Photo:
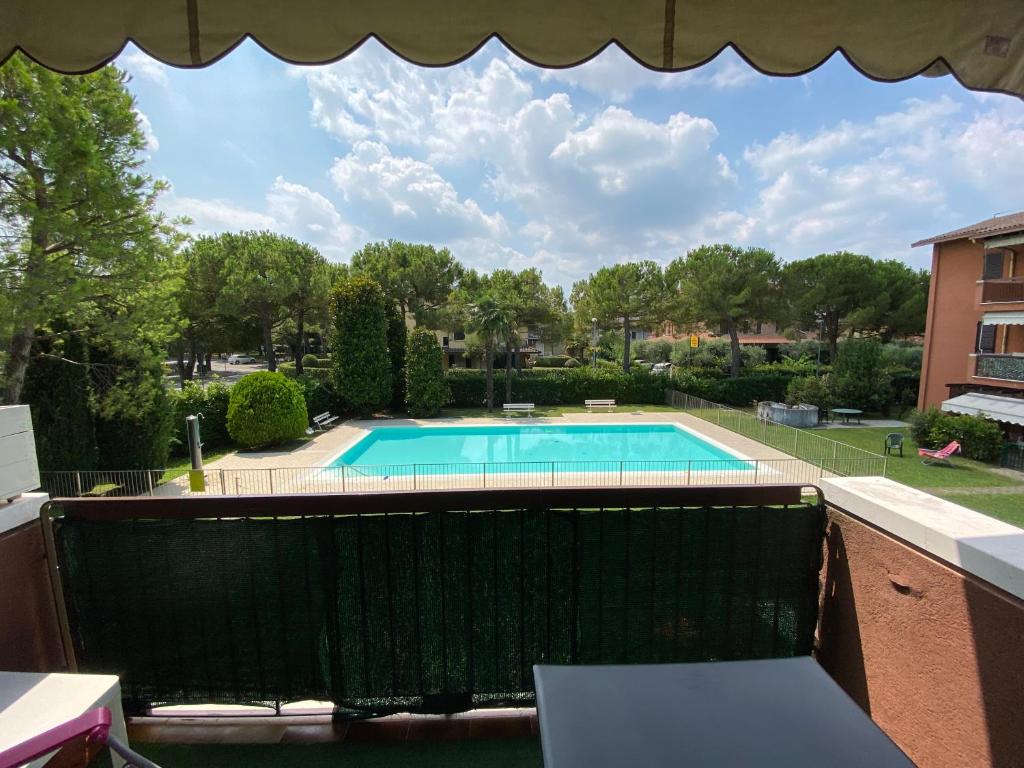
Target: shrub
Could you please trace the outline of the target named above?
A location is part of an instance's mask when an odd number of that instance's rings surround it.
[[[883,370],[881,346],[875,339],[847,339],[839,345],[836,362],[833,369],[835,393],[835,402],[845,407],[853,407],[868,411],[882,412],[886,409],[891,399],[891,377]]]
[[[514,374],[512,381],[512,402],[532,402],[538,405],[582,405],[585,399],[616,399],[619,404],[659,404],[664,402],[668,378],[640,370],[634,370],[625,375],[619,367],[608,369],[581,366],[576,368],[556,369],[533,369]],[[451,404],[456,407],[483,407],[486,399],[484,371],[451,369],[446,377],[451,390]],[[503,404],[504,388],[504,371],[495,371],[495,396],[497,405]]]
[[[156,470],[166,468],[174,425],[172,407],[164,381],[161,364],[146,366],[134,361],[135,369],[122,369],[121,377],[114,385],[97,397],[96,433],[100,469],[120,470],[143,469]],[[154,480],[159,480],[158,473],[154,473]]]
[[[245,448],[259,448],[283,443],[301,436],[307,427],[308,416],[301,388],[296,382],[277,372],[261,371],[243,376],[231,389],[227,420],[228,431],[234,441]]]
[[[186,416],[202,414],[200,421],[200,434],[203,445],[207,448],[221,447],[230,444],[231,440],[227,430],[227,414],[230,397],[230,389],[223,382],[214,381],[204,387],[194,381],[187,381],[183,390],[173,391],[169,394],[173,415],[172,452],[183,455],[188,453],[188,444]]]
[[[66,360],[84,362],[85,350],[75,336],[70,336],[62,349],[54,350],[54,356],[34,354],[27,369],[22,394],[22,402],[30,405],[38,461],[40,470],[91,470],[97,466],[97,454],[95,430],[89,401],[90,395],[88,366]]]
[[[330,411],[337,410],[337,397],[329,376],[312,375],[310,371],[318,369],[307,369],[303,375],[296,377],[295,381],[300,388],[306,407],[307,416],[311,417]]]
[[[960,443],[962,453],[965,457],[981,461],[994,462],[999,458],[1004,440],[1003,433],[997,423],[981,416],[962,415],[943,412],[935,408],[930,408],[923,412],[915,412],[911,418],[911,431],[915,441],[922,446],[932,448],[940,448],[955,440]]]
[[[796,405],[804,403],[817,406],[819,410],[819,419],[825,415],[832,404],[832,395],[829,378],[819,378],[812,376],[807,376],[791,380],[787,387],[786,394],[786,403],[790,405]]]
[[[387,331],[388,347],[391,364],[392,384],[392,391],[391,406],[396,409],[401,408],[405,401],[406,374],[407,330],[403,314],[396,303],[390,302],[388,306],[387,320],[388,324]]]
[[[676,344],[673,349],[671,362],[676,366],[725,375],[730,372],[731,360],[731,344],[725,337],[703,342],[697,349],[690,349],[688,342]],[[765,363],[767,353],[763,347],[754,345],[743,345],[741,349],[742,370],[748,371],[756,366]]]
[[[369,416],[377,409],[385,407],[392,400],[392,362],[388,345],[388,318],[387,301],[379,284],[364,276],[356,276],[341,281],[334,289],[331,300],[333,322],[332,367],[338,393],[360,416]]]
[[[416,418],[435,417],[449,400],[450,394],[444,371],[441,348],[434,333],[424,328],[416,328],[409,337],[405,359],[406,371],[406,404],[409,414]]]
[[[564,368],[577,368],[582,366],[581,362],[573,357],[570,357],[565,361]]]
[[[717,403],[738,407],[750,406],[755,401],[785,401],[789,384],[795,377],[790,374],[758,374],[744,375],[734,378],[701,377],[688,370],[674,371],[673,378],[674,386],[681,391]]]
[[[534,363],[534,368],[564,368],[572,358],[567,355],[547,355],[535,358]]]
[[[301,361],[303,368],[312,368],[321,367],[321,361],[316,355],[308,353],[302,356]],[[292,365],[293,369],[294,365]]]

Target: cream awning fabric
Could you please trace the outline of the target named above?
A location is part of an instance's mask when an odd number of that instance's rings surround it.
[[[321,63],[343,57],[372,35],[403,58],[422,65],[446,65],[467,57],[494,35],[525,60],[547,67],[565,67],[583,62],[614,41],[646,67],[662,70],[680,70],[699,66],[730,45],[757,69],[770,74],[793,75],[813,69],[838,50],[865,75],[882,80],[899,80],[922,73],[952,73],[968,88],[1024,95],[1024,3],[1020,0],[616,0],[244,0],[4,0],[0,5],[0,60],[20,49],[49,68],[65,72],[87,72],[113,59],[129,39],[157,59],[176,66],[195,67],[214,63],[248,35],[279,58],[298,63]]]
[[[1013,424],[1024,425],[1024,399],[977,393],[969,393],[944,401],[941,406],[941,410],[956,413],[972,415],[980,415],[996,421]]]
[[[1024,325],[1024,311],[1011,311],[1009,312],[987,312],[983,314],[982,325]]]

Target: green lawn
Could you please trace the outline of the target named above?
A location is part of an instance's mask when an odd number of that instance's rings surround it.
[[[909,428],[866,427],[862,428],[841,428],[815,431],[821,436],[876,453],[882,453],[886,434],[893,432],[902,432],[905,438],[904,453],[902,458],[897,455],[888,457],[886,475],[897,481],[925,490],[936,488],[1000,487],[1014,485],[1015,481],[1000,474],[990,465],[956,456],[951,459],[952,467],[939,465],[925,466],[917,454],[917,446],[910,434]]]
[[[943,497],[953,502],[984,513],[1024,529],[1024,492],[1020,493],[1002,493],[996,494],[974,493],[963,493],[943,494]]]

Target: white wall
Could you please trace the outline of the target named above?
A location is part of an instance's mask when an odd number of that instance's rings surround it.
[[[29,407],[25,404],[14,406],[0,406],[0,503],[7,500],[33,490],[39,486],[39,473]]]

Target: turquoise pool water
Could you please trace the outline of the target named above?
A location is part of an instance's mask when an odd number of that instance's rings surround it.
[[[474,470],[468,465],[515,464],[515,472],[540,472],[603,469],[621,462],[623,471],[685,470],[689,464],[692,469],[753,469],[753,465],[687,431],[669,424],[587,425],[562,425],[443,427],[387,427],[375,429],[333,461],[330,466],[371,467],[421,465],[426,472],[449,473]]]

